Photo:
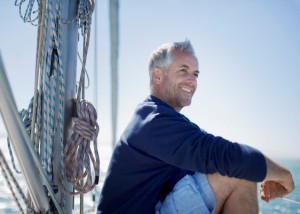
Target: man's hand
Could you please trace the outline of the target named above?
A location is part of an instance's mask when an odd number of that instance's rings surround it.
[[[273,199],[278,198],[282,198],[286,195],[293,191],[295,187],[294,184],[293,178],[291,172],[287,169],[279,165],[267,157],[265,156],[267,167],[267,174],[265,179],[262,183],[260,191],[261,197],[261,199],[266,201],[267,202],[268,202]]]
[[[260,193],[261,195],[261,199],[267,202],[268,202],[273,199],[278,198],[282,198],[289,193],[290,193],[284,186],[279,183],[275,181],[266,181],[261,184]]]

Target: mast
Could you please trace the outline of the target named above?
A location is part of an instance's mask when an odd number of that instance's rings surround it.
[[[74,105],[74,101],[76,90],[76,83],[77,63],[78,41],[78,31],[77,24],[74,20],[73,22],[63,23],[62,26],[61,38],[62,40],[62,58],[63,70],[65,82],[65,97],[64,101],[65,105],[64,116],[64,142],[67,142],[71,134],[72,130],[71,130]],[[61,160],[61,146],[59,141],[56,141],[53,146],[53,156],[55,157],[53,160],[53,167],[54,169],[53,174],[54,183],[58,184],[58,179],[61,178],[61,171],[62,171],[60,162]],[[72,20],[76,17],[78,9],[78,0],[74,1],[75,0],[64,1],[66,0],[62,1],[62,18],[65,20]],[[64,193],[59,189],[58,192],[58,198],[64,197],[60,200],[64,200],[65,214],[72,213],[73,196]],[[67,190],[72,191],[72,185],[65,183],[62,185],[64,185]]]
[[[97,5],[98,5],[96,1],[95,0],[94,15],[95,13],[94,20],[94,104],[97,111],[98,109],[98,74],[98,38],[97,25],[98,27],[97,18],[98,20],[97,15],[98,17],[97,12]]]
[[[111,94],[112,126],[112,143],[113,147],[116,143],[117,125],[118,101],[118,68],[119,36],[119,24],[118,20],[119,18],[118,16],[119,0],[111,0],[110,3],[110,26],[111,48]]]

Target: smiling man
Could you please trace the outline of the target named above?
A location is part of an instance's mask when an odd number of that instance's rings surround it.
[[[257,190],[256,182],[262,181],[261,194],[262,199],[267,201],[278,197],[282,197],[295,189],[291,173],[286,169],[273,162],[259,151],[246,145],[231,142],[221,137],[217,137],[204,131],[179,112],[182,108],[191,104],[192,98],[197,88],[197,81],[199,73],[197,60],[190,42],[186,41],[166,44],[161,46],[151,54],[149,63],[150,85],[150,95],[145,101],[138,105],[134,114],[114,150],[101,194],[97,213],[107,214],[168,213],[195,213],[199,214],[218,213],[228,213],[232,214],[239,213],[258,213]]]

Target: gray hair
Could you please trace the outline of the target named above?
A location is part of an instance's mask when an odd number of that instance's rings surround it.
[[[196,57],[192,46],[190,41],[186,39],[185,41],[181,42],[177,42],[169,43],[161,45],[158,49],[154,50],[150,56],[149,63],[149,70],[150,80],[152,83],[152,69],[156,67],[164,69],[169,65],[170,65],[173,60],[172,54],[174,51],[178,51],[182,53],[186,53]]]

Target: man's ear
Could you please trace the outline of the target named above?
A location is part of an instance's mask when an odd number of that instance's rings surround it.
[[[160,84],[162,80],[163,76],[163,72],[162,74],[163,71],[159,68],[154,68],[153,71],[153,82],[157,84]]]

